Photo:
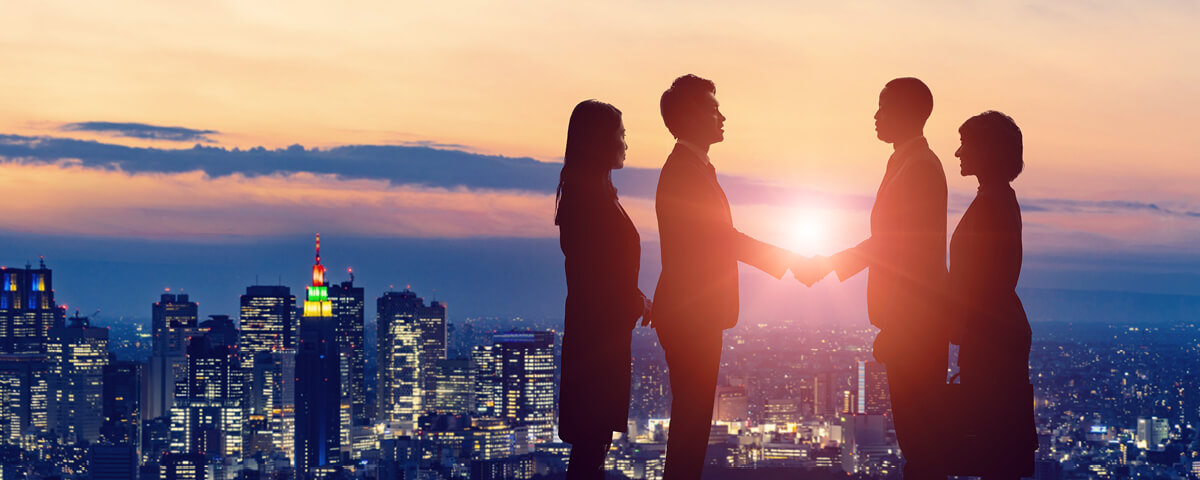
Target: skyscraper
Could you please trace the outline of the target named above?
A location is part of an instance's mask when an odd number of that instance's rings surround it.
[[[426,306],[424,300],[411,291],[387,292],[377,300],[378,357],[377,423],[385,423],[402,432],[412,431],[421,415],[436,394],[437,362],[445,357],[445,307],[435,301]]]
[[[862,361],[859,368],[860,375],[859,386],[860,392],[859,403],[863,409],[860,413],[871,415],[886,415],[890,416],[891,412],[889,389],[887,381],[886,369],[882,363],[874,361]]]
[[[18,444],[22,434],[32,427],[43,431],[47,429],[47,422],[49,394],[49,366],[44,354],[13,354],[0,356],[0,444]]]
[[[316,246],[316,261],[313,267],[313,284],[308,287],[300,329],[300,339],[296,359],[295,405],[296,417],[294,444],[297,478],[311,478],[315,472],[327,466],[340,465],[341,417],[341,399],[337,319],[333,316],[332,303],[329,299],[324,267],[320,263],[320,242],[318,234]]]
[[[186,353],[188,338],[198,333],[198,304],[189,300],[188,295],[164,293],[152,306],[152,350],[148,365],[148,397],[144,413],[146,420],[170,414],[175,398],[176,385],[184,380],[187,368]]]
[[[552,442],[555,413],[554,390],[555,385],[554,332],[540,332],[515,332],[494,334],[491,347],[476,347],[472,356],[477,387],[477,413],[507,419],[515,426],[527,428],[528,436],[522,444]]]
[[[434,390],[433,401],[428,407],[429,411],[440,414],[469,416],[472,411],[474,395],[472,389],[473,385],[469,359],[450,359],[440,360],[436,365],[436,384]]]
[[[297,322],[293,316],[296,299],[288,286],[262,286],[256,285],[246,287],[245,294],[240,297],[240,312],[239,327],[241,334],[241,349],[245,357],[246,366],[248,369],[256,353],[287,348],[295,348]]]
[[[103,409],[104,421],[101,427],[101,442],[112,445],[123,445],[132,447],[136,458],[140,458],[143,420],[142,411],[147,393],[145,378],[145,363],[134,361],[111,361],[103,369]]]
[[[244,415],[244,376],[237,343],[237,331],[228,316],[216,315],[199,326],[202,334],[191,337],[187,349],[187,373],[178,390],[171,421],[171,452],[177,454],[199,454],[207,458],[211,464],[228,457],[237,458],[242,455]]]
[[[65,312],[55,304],[52,282],[52,273],[40,259],[38,269],[27,265],[24,269],[0,267],[0,353],[23,353],[38,354],[46,352],[46,344],[50,328],[64,325]]]
[[[337,322],[336,334],[339,351],[339,360],[341,391],[341,419],[342,443],[343,449],[349,449],[351,445],[350,433],[352,427],[367,425],[364,374],[365,349],[364,342],[364,289],[353,285],[353,273],[350,271],[350,280],[337,285],[331,285],[328,290],[333,314]]]
[[[94,442],[98,439],[103,421],[103,371],[109,360],[107,328],[92,327],[88,319],[75,315],[67,326],[54,327],[50,331],[47,347],[48,352],[50,388],[48,411],[48,428],[67,443],[82,441]]]

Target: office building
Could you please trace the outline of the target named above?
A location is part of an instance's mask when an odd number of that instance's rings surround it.
[[[23,268],[0,267],[0,353],[9,354],[46,354],[46,344],[50,328],[64,325],[65,312],[55,304],[51,270],[46,267],[43,260],[39,260],[39,265],[36,269],[29,265]]]
[[[147,419],[168,415],[174,403],[176,385],[185,379],[186,369],[186,351],[188,338],[198,334],[198,303],[191,301],[188,295],[165,293],[152,306],[152,347],[147,369],[148,398],[144,414]]]
[[[328,297],[328,288],[325,281],[325,269],[320,263],[318,234],[316,261],[313,267],[313,284],[307,287],[307,295],[304,304],[304,315],[301,319],[299,344],[295,360],[295,415],[297,420],[294,429],[295,466],[298,478],[313,478],[328,467],[335,467],[341,463],[341,397],[337,319],[333,316],[332,303]]]
[[[378,360],[377,423],[386,423],[399,432],[412,432],[420,415],[426,411],[426,405],[434,403],[436,394],[437,362],[445,358],[445,307],[434,300],[428,305],[413,292],[407,290],[402,292],[387,292],[377,300]]]
[[[104,367],[109,363],[108,342],[108,328],[92,327],[88,319],[77,315],[70,319],[70,325],[50,329],[47,351],[50,391],[48,406],[48,428],[64,443],[74,443],[79,441],[96,442],[99,438],[103,417],[103,385]]]
[[[520,446],[527,447],[536,443],[552,442],[554,438],[555,404],[554,332],[515,332],[494,334],[491,346],[475,348],[472,357],[476,385],[476,411],[478,415],[505,419],[515,426],[525,428],[527,437],[517,439]]]

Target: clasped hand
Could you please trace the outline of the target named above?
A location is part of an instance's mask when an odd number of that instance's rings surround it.
[[[800,282],[810,287],[832,272],[833,268],[832,262],[828,257],[822,256],[817,256],[809,257],[796,254],[790,267],[794,277]]]

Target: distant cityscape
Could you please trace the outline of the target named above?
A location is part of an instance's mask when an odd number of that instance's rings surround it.
[[[345,281],[331,282],[321,261],[318,236],[310,284],[296,289],[282,285],[246,285],[237,315],[213,314],[201,318],[197,300],[179,292],[145,292],[151,323],[121,321],[108,324],[55,303],[52,269],[44,263],[0,269],[0,479],[437,479],[562,478],[570,448],[557,437],[556,406],[561,322],[515,319],[469,319],[448,323],[446,305],[408,290],[382,292],[375,297],[376,317],[369,323],[365,320],[366,291],[348,270]],[[745,319],[727,334],[708,450],[706,478],[900,478],[901,456],[891,423],[886,373],[870,356],[875,329],[815,327]],[[1036,479],[1200,478],[1200,363],[1200,332],[1195,324],[1086,325],[1063,323],[1035,323],[1031,362],[1040,442]],[[632,398],[628,432],[616,435],[606,462],[611,475],[633,479],[661,479],[671,395],[665,361],[652,329],[638,328],[634,334]]]

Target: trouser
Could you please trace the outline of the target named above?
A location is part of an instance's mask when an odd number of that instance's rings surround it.
[[[684,328],[667,328],[659,327],[656,332],[665,354],[673,399],[672,399],[664,475],[664,480],[699,480],[703,468],[711,425],[715,393],[718,376],[722,346],[722,330],[709,330],[697,331]]]
[[[605,438],[598,437],[587,442],[573,443],[570,455],[568,469],[566,475],[566,480],[595,480],[604,478],[604,464],[612,436]]]
[[[949,341],[943,336],[902,335],[892,337],[899,343],[895,352],[885,363],[897,440],[904,459],[903,478],[907,480],[946,479],[947,475],[939,451],[942,415],[938,410],[939,400],[938,395],[942,394],[947,378]]]

